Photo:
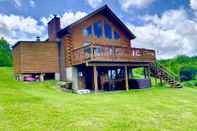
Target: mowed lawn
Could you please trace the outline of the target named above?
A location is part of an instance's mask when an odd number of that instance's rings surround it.
[[[121,131],[129,130],[144,131],[148,130],[153,131],[161,130],[184,131],[197,131],[197,89],[193,88],[185,87],[181,89],[175,89],[163,87],[156,87],[149,89],[124,91],[120,92],[115,92],[81,95],[63,92],[56,86],[56,82],[52,81],[39,83],[40,82],[30,83],[18,82],[13,79],[13,75],[12,68],[8,68],[0,68],[0,130],[7,131],[24,130],[29,131],[33,130],[38,131],[61,131],[65,130],[94,131],[123,130]]]

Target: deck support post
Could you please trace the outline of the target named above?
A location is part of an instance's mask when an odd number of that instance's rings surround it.
[[[156,76],[154,77],[155,81],[155,86],[157,86],[157,77]]]
[[[93,66],[93,70],[94,80],[94,91],[97,92],[98,92],[98,87],[97,74],[98,74],[97,71],[97,67],[95,66]]]
[[[128,68],[129,67],[125,66],[125,83],[126,91],[130,90],[129,89],[128,78]]]
[[[147,69],[148,68],[144,67],[144,77],[146,80],[147,76]]]
[[[147,74],[149,79],[150,79],[150,75],[151,77],[150,72],[150,67],[148,65],[147,70]]]
[[[160,85],[163,86],[163,83],[161,77],[160,80]]]
[[[144,76],[145,80],[147,77],[149,80],[150,76],[150,68],[148,67],[144,67]]]

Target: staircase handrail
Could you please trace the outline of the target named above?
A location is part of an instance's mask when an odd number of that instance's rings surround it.
[[[162,67],[160,68],[164,70],[163,71],[167,73],[176,80],[180,81],[179,76],[175,74],[175,73],[171,71],[167,68],[162,65],[158,62],[156,62],[156,66],[159,67],[157,66]]]

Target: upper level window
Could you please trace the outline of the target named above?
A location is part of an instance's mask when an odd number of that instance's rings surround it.
[[[126,34],[125,38],[126,40],[130,40],[128,36]]]
[[[94,35],[98,38],[102,37],[102,22],[101,21],[97,21],[93,24],[94,30]]]
[[[91,36],[92,34],[92,26],[90,26],[86,28],[83,30],[83,35],[86,36]]]
[[[104,33],[106,38],[111,39],[112,39],[112,29],[110,25],[108,23],[104,22]]]
[[[114,39],[116,40],[120,40],[120,33],[116,31],[114,33]]]

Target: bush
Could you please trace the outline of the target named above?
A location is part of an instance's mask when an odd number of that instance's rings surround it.
[[[197,73],[197,67],[193,66],[183,66],[185,67],[181,67],[180,72],[180,77],[181,81],[185,81],[194,80]]]
[[[194,86],[196,86],[197,88],[197,82],[195,82]]]

